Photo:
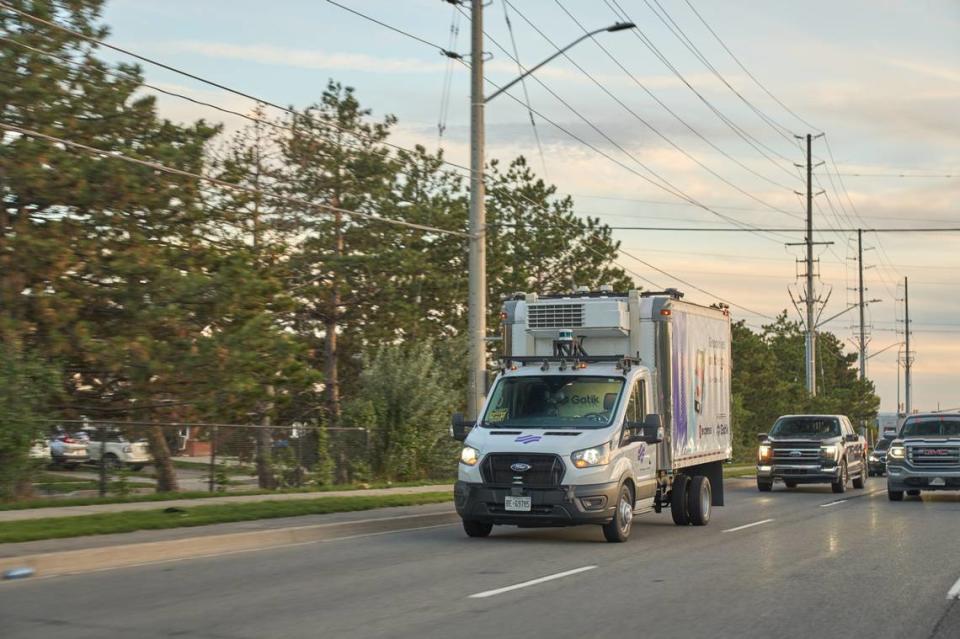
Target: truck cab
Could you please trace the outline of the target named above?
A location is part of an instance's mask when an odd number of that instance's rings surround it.
[[[917,497],[923,491],[960,490],[960,414],[929,413],[909,415],[904,422],[895,440],[889,446],[886,462],[888,497],[892,501],[903,501],[904,492]]]
[[[454,500],[468,536],[486,537],[495,525],[537,526],[600,525],[608,542],[625,541],[631,533],[634,514],[669,507],[678,525],[706,525],[713,505],[723,505],[722,462],[731,456],[729,425],[729,317],[721,310],[691,305],[668,293],[649,295],[634,291],[627,294],[588,294],[550,297],[522,296],[505,304],[505,353],[498,375],[475,422],[466,422],[459,414],[453,417],[452,434],[463,443]]]

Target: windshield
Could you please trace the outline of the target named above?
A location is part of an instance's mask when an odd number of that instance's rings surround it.
[[[841,433],[839,421],[834,418],[800,417],[793,417],[789,418],[782,418],[777,421],[770,432],[770,436],[783,437],[795,437],[813,439],[822,439],[839,436]]]
[[[880,451],[887,450],[889,447],[892,440],[888,439],[880,439],[876,444],[875,450]]]
[[[495,388],[481,425],[491,428],[601,428],[609,425],[613,418],[624,382],[622,378],[548,375],[544,376],[523,376],[502,378]]]
[[[903,425],[900,436],[903,437],[940,437],[944,436],[955,437],[960,437],[960,417],[956,416],[937,416],[933,417],[921,417],[908,419]]]

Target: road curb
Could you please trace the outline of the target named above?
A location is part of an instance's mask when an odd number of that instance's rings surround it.
[[[452,509],[451,512],[394,516],[255,531],[206,535],[170,540],[138,543],[42,553],[0,558],[0,574],[11,570],[30,569],[38,578],[197,558],[332,540],[350,537],[414,529],[456,523],[460,519]]]

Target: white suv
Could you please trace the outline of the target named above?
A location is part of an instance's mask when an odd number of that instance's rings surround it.
[[[138,441],[132,442],[121,433],[116,431],[107,431],[101,442],[99,433],[93,432],[89,433],[88,449],[90,462],[96,464],[100,462],[102,451],[105,465],[111,469],[117,469],[121,467],[127,467],[134,471],[139,471],[146,465],[152,463],[152,458],[149,451],[149,444],[145,441]]]

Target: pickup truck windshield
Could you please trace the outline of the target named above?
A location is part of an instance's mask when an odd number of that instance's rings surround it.
[[[888,439],[881,439],[876,443],[875,450],[880,451],[887,450],[891,444],[892,440]]]
[[[492,428],[532,428],[541,429],[584,428],[601,428],[609,425],[613,419],[624,382],[623,378],[586,376],[546,375],[542,376],[523,376],[502,378],[495,387],[481,426]]]
[[[794,437],[808,439],[822,439],[840,436],[841,432],[840,425],[837,419],[829,418],[796,417],[779,419],[768,434],[775,437]]]
[[[903,437],[960,437],[960,417],[954,416],[921,417],[908,419],[903,425],[900,436]]]

